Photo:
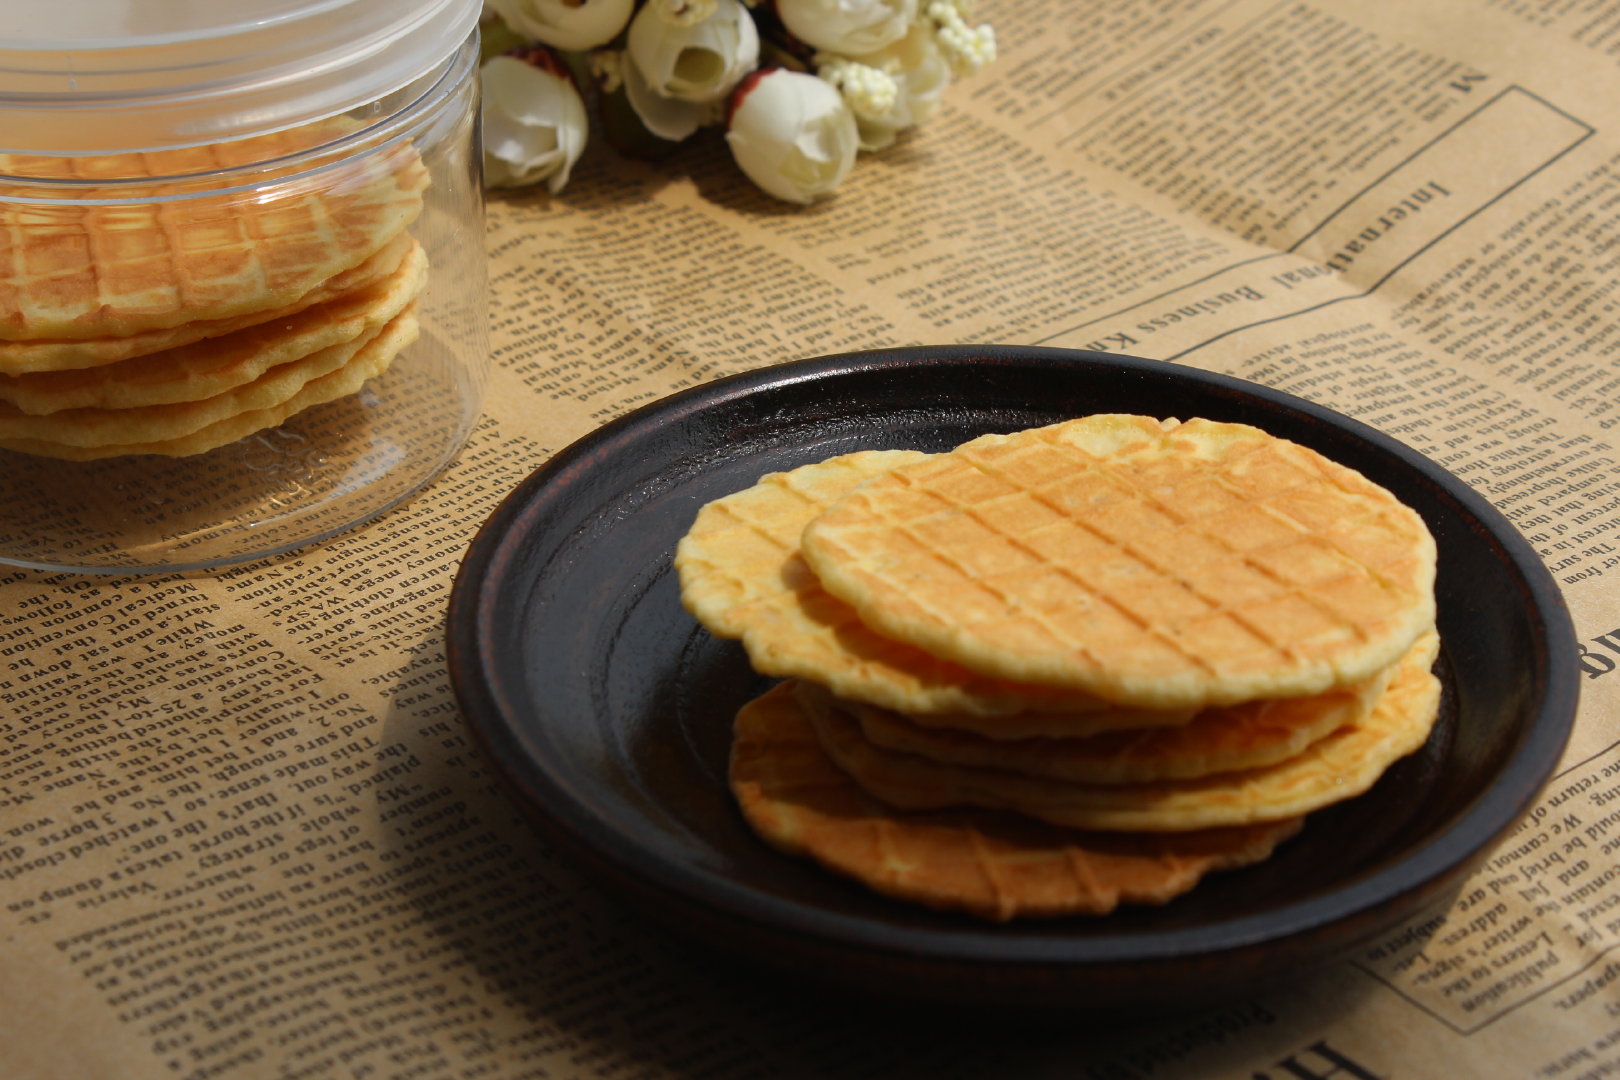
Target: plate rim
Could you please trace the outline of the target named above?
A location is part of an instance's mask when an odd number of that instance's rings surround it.
[[[767,931],[811,936],[829,944],[929,961],[1075,967],[1125,963],[1146,965],[1186,958],[1241,954],[1297,935],[1340,928],[1343,947],[1378,930],[1357,934],[1356,917],[1367,918],[1380,902],[1421,892],[1432,900],[1515,827],[1553,775],[1575,721],[1580,673],[1553,660],[1576,645],[1573,621],[1551,574],[1506,516],[1465,482],[1415,449],[1353,417],[1292,394],[1230,375],[1146,358],[1039,346],[907,346],[818,356],[724,376],[648,402],[581,436],[528,474],[489,515],[470,544],[453,584],[446,629],[447,660],[465,723],[557,840],[653,894],[675,890],[679,900],[750,922]],[[1022,922],[1018,937],[966,919],[959,928],[892,925],[780,895],[763,895],[725,876],[674,858],[647,859],[645,846],[609,851],[577,821],[578,802],[562,814],[546,793],[512,770],[503,751],[517,748],[501,703],[489,688],[490,605],[486,601],[491,574],[502,575],[515,557],[511,531],[540,510],[546,490],[635,439],[650,424],[673,424],[700,413],[808,382],[920,367],[969,370],[982,365],[1078,365],[1193,383],[1205,391],[1295,412],[1404,465],[1446,496],[1513,567],[1539,633],[1534,678],[1544,690],[1517,748],[1499,771],[1530,768],[1538,782],[1522,791],[1493,782],[1480,791],[1442,828],[1400,859],[1326,892],[1282,902],[1264,911],[1189,926],[1065,936],[1063,919]],[[631,839],[615,831],[614,842]]]

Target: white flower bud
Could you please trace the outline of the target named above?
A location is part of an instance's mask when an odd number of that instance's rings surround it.
[[[646,5],[630,24],[626,44],[629,60],[645,80],[648,88],[661,97],[700,103],[717,101],[725,97],[758,64],[759,38],[752,17],[738,0],[717,0],[711,14],[695,23],[672,22],[661,15],[663,8],[656,4]]]
[[[775,68],[758,74],[738,91],[726,137],[738,166],[761,190],[786,201],[807,203],[834,190],[852,168],[858,147],[855,118],[837,90],[817,76]]]
[[[644,127],[660,139],[677,142],[684,140],[698,130],[708,118],[711,106],[706,103],[692,102],[662,96],[652,89],[638,67],[627,55],[621,65],[620,72],[627,101]]]
[[[635,0],[488,0],[509,27],[522,34],[556,48],[573,51],[595,48],[611,41],[628,24]]]
[[[905,34],[917,11],[917,0],[777,0],[777,12],[785,28],[801,41],[817,49],[854,56],[859,56],[877,51],[898,40]]]
[[[586,110],[577,88],[549,54],[538,48],[527,54],[528,60],[509,55],[494,57],[481,67],[482,98],[481,117],[483,132],[485,181],[492,187],[520,187],[545,181],[551,193],[561,191],[584,148],[589,130]]]

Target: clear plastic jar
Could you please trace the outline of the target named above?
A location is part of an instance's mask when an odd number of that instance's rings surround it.
[[[477,158],[477,0],[250,0],[200,5],[184,0],[77,0],[8,9],[0,42],[0,563],[54,570],[120,572],[199,568],[263,557],[330,536],[396,505],[437,474],[463,445],[480,411],[488,365],[483,210]]]

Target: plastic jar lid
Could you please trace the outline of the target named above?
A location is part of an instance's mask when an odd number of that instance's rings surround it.
[[[0,153],[75,155],[199,145],[287,128],[359,107],[404,87],[441,63],[474,29],[481,7],[480,0],[232,0],[210,3],[181,0],[28,0],[5,3],[0,19]]]

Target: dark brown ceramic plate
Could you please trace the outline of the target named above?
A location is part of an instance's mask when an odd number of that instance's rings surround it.
[[[1465,485],[1418,453],[1342,415],[1266,388],[1172,364],[1060,349],[946,347],[892,350],[802,361],[713,382],[641,408],[563,450],[510,495],[475,538],[456,582],[449,613],[450,671],[470,729],[550,837],[621,894],[715,948],[817,980],[903,1000],[1068,1008],[1196,1003],[1303,971],[1441,900],[1522,815],[1554,768],[1573,720],[1577,694],[1573,628],[1551,576],[1509,523]],[[1261,866],[1215,876],[1173,904],[1103,917],[990,925],[892,902],[766,847],[741,822],[724,782],[731,716],[764,687],[735,643],[711,639],[680,607],[671,551],[702,503],[750,485],[762,474],[862,448],[946,449],[985,432],[1010,431],[1104,410],[1245,422],[1310,446],[1384,484],[1425,517],[1440,547],[1438,595],[1445,701],[1435,736],[1363,797],[1313,816],[1302,835]]]

